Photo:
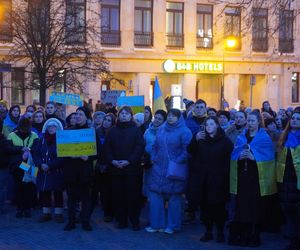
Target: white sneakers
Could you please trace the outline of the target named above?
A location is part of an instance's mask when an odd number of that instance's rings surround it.
[[[155,229],[149,226],[150,227],[146,227],[145,230],[146,231],[150,233],[161,232],[159,233],[173,234],[175,231],[169,228],[163,229]]]

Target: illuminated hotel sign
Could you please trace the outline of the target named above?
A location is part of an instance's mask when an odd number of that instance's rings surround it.
[[[223,69],[223,64],[219,62],[212,62],[192,61],[180,61],[166,60],[163,64],[163,69],[168,73],[192,73],[190,72],[199,73],[222,73]]]

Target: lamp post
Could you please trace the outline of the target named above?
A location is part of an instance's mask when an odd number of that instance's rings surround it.
[[[225,74],[225,70],[224,72],[225,66],[225,50],[234,50],[237,46],[237,41],[236,37],[232,36],[229,36],[225,38],[224,37],[223,44],[224,42],[223,46],[222,63],[223,64],[222,69],[222,76],[221,87],[220,104],[220,110],[224,109],[223,108],[224,94],[224,90]]]

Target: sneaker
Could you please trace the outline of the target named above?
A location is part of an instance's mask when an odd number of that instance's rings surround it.
[[[167,228],[164,230],[164,234],[165,233],[170,235],[175,233],[175,231],[173,229]]]
[[[160,232],[164,232],[164,229],[155,229],[149,226],[150,227],[146,227],[145,230],[146,231],[150,233]]]
[[[46,213],[48,214],[44,214],[38,219],[38,223],[42,223],[50,221],[52,219],[51,214]]]
[[[213,239],[213,234],[210,232],[205,232],[205,233],[200,239],[201,242],[207,242]]]
[[[55,214],[54,218],[55,222],[59,223],[63,223],[64,221],[64,219],[63,214]]]

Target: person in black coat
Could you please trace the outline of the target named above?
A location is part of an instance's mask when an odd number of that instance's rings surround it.
[[[87,231],[91,231],[92,229],[90,222],[90,211],[91,195],[91,191],[93,180],[94,173],[93,168],[93,163],[94,157],[88,156],[83,156],[79,157],[70,157],[65,159],[63,170],[67,193],[68,199],[67,206],[68,204],[68,222],[64,229],[65,231],[69,231],[75,228],[76,218],[76,204],[79,198],[82,204],[81,217],[82,228]],[[77,122],[76,126],[71,129],[85,129],[89,128],[87,123],[88,119],[91,119],[91,115],[88,110],[84,107],[79,107],[76,111],[76,116]]]
[[[192,155],[189,184],[189,198],[194,201],[200,204],[201,214],[206,230],[205,234],[199,239],[204,242],[213,239],[212,230],[214,222],[217,229],[217,242],[224,242],[225,239],[223,231],[226,218],[225,204],[229,197],[229,180],[230,158],[233,147],[233,144],[220,127],[217,117],[208,117],[205,121],[205,135],[201,132],[195,134],[188,148],[188,152]]]
[[[97,161],[95,169],[95,175],[93,187],[92,194],[91,215],[96,205],[98,198],[98,194],[100,191],[100,195],[101,203],[104,211],[104,215],[103,222],[111,222],[113,219],[112,191],[112,183],[111,176],[108,170],[108,163],[106,157],[104,153],[104,144],[106,136],[111,128],[115,125],[116,118],[114,114],[109,113],[104,116],[103,121],[101,127],[96,129],[97,151]]]
[[[141,160],[144,150],[144,139],[139,129],[133,121],[133,114],[131,108],[126,105],[119,110],[116,126],[109,131],[104,144],[107,161],[110,165],[109,170],[112,176],[112,189],[113,203],[115,215],[119,228],[126,228],[129,218],[134,230],[140,230],[139,219],[141,203],[142,173]]]

